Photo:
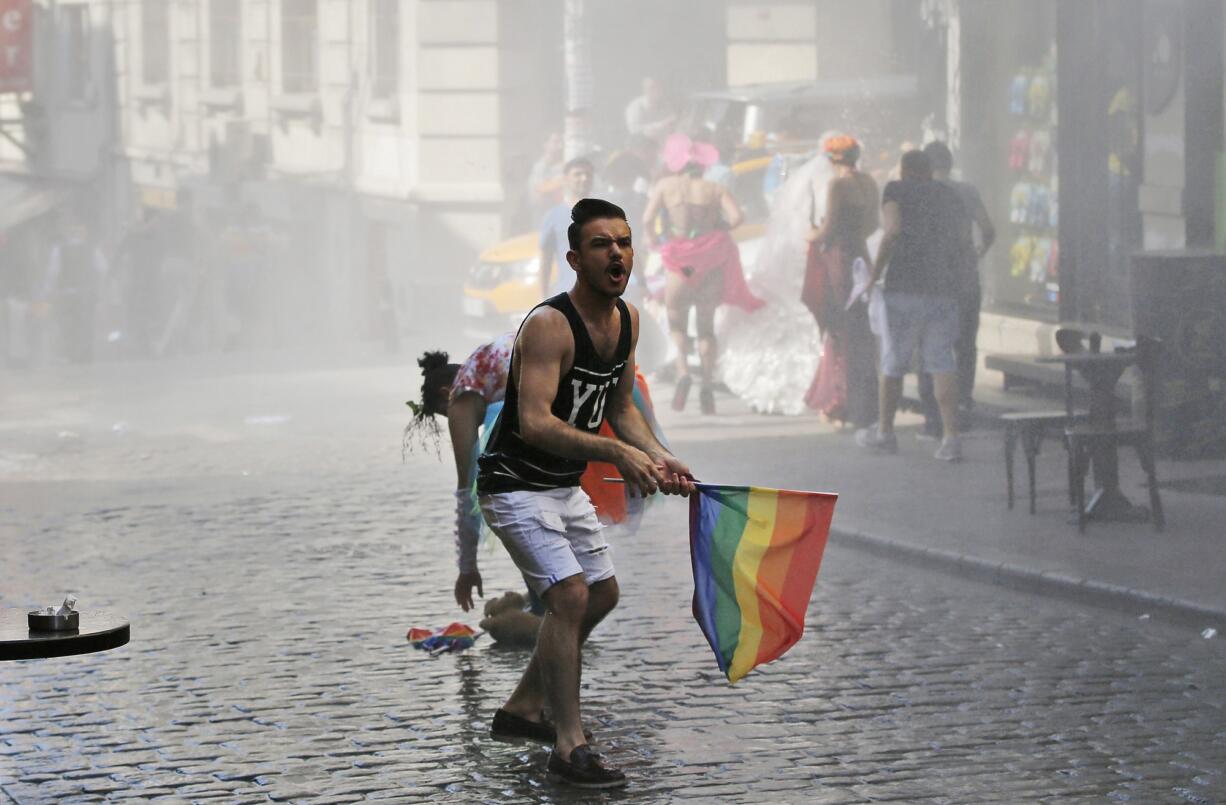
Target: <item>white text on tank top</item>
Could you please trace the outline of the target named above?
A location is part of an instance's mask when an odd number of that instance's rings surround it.
[[[584,427],[578,424],[581,412],[590,398],[596,395],[591,414],[586,424],[587,429],[596,429],[602,424],[604,410],[608,395],[617,385],[620,378],[617,374],[611,373],[606,377],[579,367],[574,367],[574,371],[590,374],[597,378],[605,378],[597,382],[591,382],[578,378],[572,377],[572,408],[566,423],[573,427]]]

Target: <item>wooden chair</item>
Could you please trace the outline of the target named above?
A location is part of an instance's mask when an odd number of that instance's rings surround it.
[[[1004,427],[1004,448],[1009,509],[1014,508],[1014,457],[1019,440],[1027,463],[1030,515],[1036,512],[1036,461],[1046,434],[1050,431],[1060,434],[1066,450],[1070,448],[1064,433],[1070,426],[1083,422],[1086,414],[1074,412],[1072,370],[1066,363],[1065,368],[1065,406],[1063,410],[1005,413],[999,418]],[[1061,328],[1056,333],[1056,342],[1063,353],[1074,353],[1085,350],[1086,333],[1072,328]],[[1073,462],[1070,454],[1068,465],[1068,490],[1070,506],[1075,503]]]
[[[1165,523],[1156,474],[1153,440],[1153,423],[1157,384],[1156,374],[1162,346],[1159,339],[1142,336],[1136,342],[1136,365],[1140,375],[1144,408],[1143,417],[1106,428],[1084,423],[1073,424],[1066,431],[1071,464],[1079,531],[1084,532],[1087,519],[1085,492],[1085,482],[1095,450],[1105,443],[1121,446],[1132,446],[1136,451],[1147,477],[1151,516],[1156,531],[1162,532]]]

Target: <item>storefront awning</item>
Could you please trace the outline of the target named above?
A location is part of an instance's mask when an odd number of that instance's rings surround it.
[[[59,192],[51,186],[10,176],[0,175],[0,231],[6,230],[47,213],[55,207],[59,198]]]

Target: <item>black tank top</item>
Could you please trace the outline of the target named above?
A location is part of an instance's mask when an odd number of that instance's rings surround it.
[[[518,351],[516,347],[512,352],[504,403],[486,447],[478,462],[477,492],[481,495],[526,490],[541,490],[577,486],[587,465],[586,461],[560,457],[527,444],[519,432],[518,392],[515,380]],[[554,415],[571,426],[593,434],[598,432],[604,420],[604,411],[608,396],[616,386],[629,358],[631,343],[631,321],[627,305],[619,298],[616,305],[620,315],[620,333],[613,360],[606,361],[598,354],[585,325],[566,292],[544,301],[536,307],[549,306],[561,311],[569,322],[574,342],[574,363],[561,379],[551,410]]]

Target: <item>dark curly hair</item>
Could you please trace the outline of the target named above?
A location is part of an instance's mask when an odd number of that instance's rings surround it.
[[[406,403],[414,414],[402,435],[402,455],[413,451],[418,444],[431,444],[438,454],[441,431],[434,415],[444,412],[447,392],[441,389],[450,386],[460,367],[448,362],[449,354],[444,351],[427,351],[417,360],[423,376],[420,402],[410,401]]]
[[[423,376],[423,382],[421,390],[421,405],[424,412],[429,415],[440,414],[445,407],[446,393],[440,394],[440,387],[445,386],[450,387],[460,367],[458,364],[449,363],[449,354],[444,351],[427,351],[417,361]]]

